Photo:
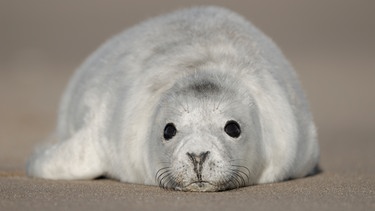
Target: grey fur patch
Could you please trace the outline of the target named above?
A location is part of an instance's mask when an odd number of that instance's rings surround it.
[[[221,90],[221,88],[215,83],[211,81],[207,80],[201,80],[187,87],[187,90],[191,90],[198,94],[210,93],[215,94],[219,93]]]

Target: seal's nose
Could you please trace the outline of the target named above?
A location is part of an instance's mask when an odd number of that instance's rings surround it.
[[[194,171],[197,175],[198,181],[202,181],[202,174],[203,164],[207,158],[210,151],[205,151],[207,152],[202,152],[198,155],[194,153],[190,153],[188,152],[187,154],[189,158],[192,162],[194,166]]]
[[[193,163],[194,165],[199,164],[203,164],[203,163],[206,159],[208,155],[211,152],[209,151],[205,151],[207,152],[203,152],[198,155],[194,153],[190,153],[188,152],[187,154],[190,159]]]

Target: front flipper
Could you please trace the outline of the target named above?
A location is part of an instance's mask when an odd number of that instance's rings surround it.
[[[39,177],[47,179],[92,179],[100,176],[104,174],[105,159],[103,161],[103,152],[99,148],[98,143],[90,139],[85,131],[79,131],[67,140],[60,141],[54,144],[40,149],[35,152],[28,162],[27,167],[27,174],[30,176]]]

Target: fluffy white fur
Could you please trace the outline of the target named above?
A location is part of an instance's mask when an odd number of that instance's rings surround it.
[[[125,182],[155,185],[181,190],[202,191],[214,191],[305,176],[312,173],[318,162],[319,152],[315,129],[308,105],[295,73],[275,44],[250,23],[238,15],[225,9],[214,7],[200,7],[179,11],[149,20],[129,29],[108,41],[93,54],[88,59],[74,75],[62,99],[55,138],[56,143],[37,150],[28,162],[27,173],[32,176],[53,179],[90,179],[105,175]],[[187,152],[197,153],[211,151],[202,166],[201,181],[197,183],[197,175]],[[241,136],[237,138],[229,137],[222,129],[228,120],[237,120],[241,126]],[[163,137],[164,126],[171,121],[176,125],[177,135],[167,142]]]

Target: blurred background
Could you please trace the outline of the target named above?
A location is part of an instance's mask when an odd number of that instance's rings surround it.
[[[56,1],[44,0],[0,0],[0,171],[23,172],[25,163],[34,146],[43,141],[54,128],[59,100],[69,78],[73,72],[89,54],[107,39],[127,28],[153,16],[189,6],[200,5],[220,5],[231,9],[243,15],[273,39],[280,47],[294,66],[308,95],[318,128],[321,151],[322,166],[325,171],[369,173],[374,174],[375,168],[369,169],[375,159],[375,93],[375,1],[367,0],[325,0],[307,1],[289,0],[277,1],[259,0],[247,1],[233,0],[229,1],[221,0],[212,1],[200,0],[105,0]]]

